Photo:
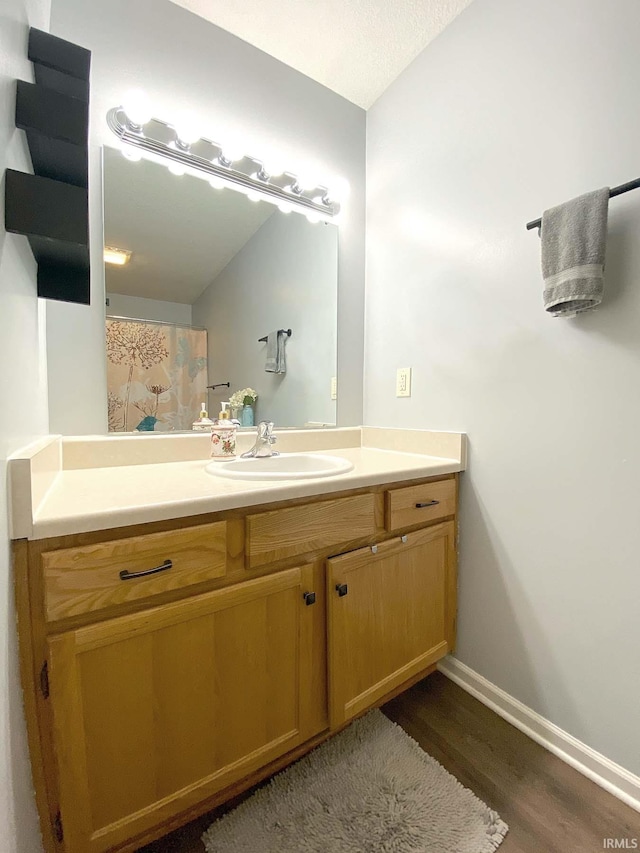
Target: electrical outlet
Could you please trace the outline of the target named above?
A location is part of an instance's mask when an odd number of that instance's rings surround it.
[[[396,387],[396,397],[411,397],[411,377],[412,369],[410,368],[400,368],[397,370]]]
[[[337,399],[337,377],[332,377],[331,380],[330,393],[332,401]]]

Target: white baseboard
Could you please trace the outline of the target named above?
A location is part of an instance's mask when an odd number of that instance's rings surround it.
[[[447,677],[525,734],[597,784],[636,810],[640,812],[640,778],[580,741],[531,709],[450,655],[438,663],[438,669]]]

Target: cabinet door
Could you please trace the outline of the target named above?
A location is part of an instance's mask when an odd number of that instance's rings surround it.
[[[298,745],[321,729],[324,715],[316,708],[318,693],[310,688],[310,671],[316,654],[318,625],[325,636],[317,605],[307,606],[303,596],[317,571],[312,566],[289,570],[220,590],[75,630],[49,638],[50,691],[59,774],[60,801],[66,853],[90,853],[105,850],[167,820]]]
[[[336,727],[372,706],[388,693],[425,669],[452,650],[454,645],[456,584],[454,522],[447,522],[331,559],[328,563],[328,608],[330,725]]]

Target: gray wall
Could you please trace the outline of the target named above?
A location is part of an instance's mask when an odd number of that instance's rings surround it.
[[[3,368],[0,374],[0,777],[0,843],[3,853],[38,853],[42,848],[32,788],[19,677],[11,553],[7,527],[6,474],[7,456],[48,430],[45,347],[45,306],[36,298],[36,265],[25,237],[6,234],[3,220],[0,224],[0,362]],[[0,0],[0,179],[4,185],[5,168],[32,171],[24,133],[15,129],[15,78],[33,81],[32,66],[27,60],[28,25],[47,30],[49,22],[49,0]],[[5,216],[2,203],[0,216]],[[5,196],[1,186],[0,199]]]
[[[365,423],[469,431],[470,469],[461,480],[459,659],[578,738],[634,772],[640,773],[638,674],[640,670],[640,532],[638,510],[640,400],[640,191],[611,200],[605,301],[601,309],[573,320],[552,319],[543,312],[539,237],[524,226],[546,208],[594,188],[638,178],[640,124],[635,107],[640,79],[640,5],[634,0],[477,0],[407,69],[368,113],[368,179]],[[413,398],[397,400],[394,395],[395,368],[413,365]]]
[[[193,323],[208,329],[209,375],[211,383],[231,381],[231,392],[248,386],[258,392],[257,417],[274,421],[278,426],[302,426],[308,422],[335,423],[336,402],[330,399],[331,377],[336,375],[336,302],[337,236],[335,226],[309,223],[305,217],[295,213],[283,214],[276,210],[193,305]],[[278,375],[265,372],[266,345],[257,340],[272,330],[284,327],[292,329],[292,336],[286,340],[287,373]],[[229,397],[225,388],[223,396],[211,393],[209,410],[215,417],[220,409],[216,402]]]
[[[109,304],[106,310],[108,315],[187,325],[192,325],[192,305],[113,293],[108,294]]]
[[[149,94],[159,117],[170,121],[186,111],[203,120],[203,133],[221,141],[231,132],[249,140],[250,153],[258,155],[273,149],[292,167],[302,160],[317,161],[319,174],[336,174],[350,181],[351,193],[340,232],[339,349],[338,356],[341,398],[338,417],[342,424],[358,424],[362,418],[362,367],[363,349],[365,112],[315,82],[220,29],[165,0],[102,0],[88,5],[84,0],[53,0],[51,31],[93,50],[90,173],[90,199],[92,258],[92,308],[52,304],[48,324],[51,429],[64,434],[106,432],[106,368],[102,342],[104,338],[104,284],[101,263],[102,246],[100,144],[115,144],[104,115],[132,88],[141,88]],[[81,374],[75,369],[80,356],[84,366]]]

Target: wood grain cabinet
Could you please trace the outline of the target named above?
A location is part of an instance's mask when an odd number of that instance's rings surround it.
[[[139,527],[15,544],[15,565],[23,686],[35,787],[46,853],[128,853],[217,805],[290,763],[359,715],[432,671],[436,661],[454,648],[456,595],[455,520],[457,477],[356,490],[331,499],[303,500]],[[434,501],[424,514],[418,504]]]
[[[55,741],[59,746],[60,805],[68,851],[106,851],[182,811],[315,735],[313,695],[305,686],[312,673],[313,617],[304,597],[307,569],[295,568],[163,606],[62,633],[48,639],[50,694]]]
[[[335,728],[371,707],[396,688],[422,672],[454,648],[456,583],[454,525],[447,522],[330,559],[327,572],[330,718],[331,726]]]

